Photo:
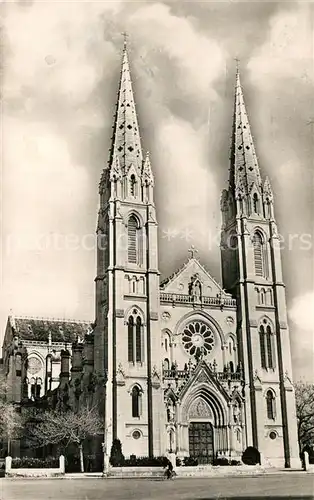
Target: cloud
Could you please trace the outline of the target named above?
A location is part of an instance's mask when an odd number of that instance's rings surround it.
[[[170,7],[155,3],[143,7],[134,12],[129,20],[130,26],[134,31],[139,42],[144,41],[145,45],[157,51],[162,51],[169,59],[178,72],[174,87],[178,94],[187,93],[197,95],[201,92],[200,98],[205,95],[207,101],[212,90],[211,85],[220,75],[225,66],[225,55],[222,48],[215,39],[211,38],[210,33],[206,36],[196,30],[193,24],[193,19],[181,17],[172,14]]]
[[[162,195],[166,203],[167,220],[168,226],[182,231],[185,227],[193,226],[194,230],[200,232],[208,223],[208,217],[217,201],[219,193],[210,172],[207,170],[208,164],[206,156],[207,151],[206,144],[207,133],[206,128],[196,130],[189,124],[179,119],[172,118],[161,124],[158,133],[158,142],[164,145],[159,155],[159,165],[165,165],[165,170],[163,175],[164,189]]]
[[[94,232],[98,201],[97,186],[109,146],[121,57],[122,31],[129,32],[129,52],[143,146],[150,151],[156,181],[155,196],[160,230],[171,227],[182,232],[187,227],[199,235],[197,244],[211,266],[220,257],[217,247],[210,253],[202,232],[216,233],[220,225],[219,192],[227,180],[233,98],[228,89],[234,86],[225,68],[235,55],[249,61],[244,81],[249,114],[253,122],[263,173],[271,174],[276,200],[276,213],[283,222],[279,230],[307,231],[311,213],[307,208],[312,195],[309,179],[312,163],[312,137],[303,124],[309,117],[312,94],[312,33],[307,5],[255,7],[249,10],[245,4],[182,2],[175,3],[114,1],[102,2],[54,2],[36,1],[6,4],[4,12],[3,139],[2,173],[3,237],[12,236],[25,244],[3,255],[0,322],[4,323],[11,306],[18,313],[93,318],[94,310],[93,296],[94,252],[82,249],[58,251],[50,246],[35,250],[28,242],[36,242],[42,234],[48,235],[56,231],[65,235],[74,233],[80,238]],[[288,289],[289,299],[309,282],[308,261],[303,255],[290,252],[285,280],[294,282]],[[190,242],[176,239],[173,243],[162,237],[159,241],[162,272],[168,274],[181,263]],[[218,265],[210,270],[218,274]],[[292,195],[298,206],[291,203]]]
[[[302,378],[313,381],[314,371],[314,314],[313,310],[314,298],[314,291],[310,291],[306,293],[298,296],[292,301],[292,304],[288,312],[288,316],[290,319],[290,331],[292,348],[291,348],[294,372],[295,379]]]
[[[314,76],[312,60],[313,58],[313,41],[312,6],[306,3],[294,4],[293,9],[279,11],[278,13],[270,18],[269,27],[268,38],[262,46],[258,47],[249,62],[248,67],[251,73],[251,79],[255,86],[259,87],[266,91],[270,90],[273,85],[287,78],[297,79],[299,83],[303,81],[313,83],[314,81]]]
[[[8,6],[5,21],[6,42],[8,49],[5,53],[4,93],[7,98],[13,98],[24,92],[29,88],[36,90],[38,97],[43,93],[52,97],[54,92],[65,95],[68,100],[73,100],[77,104],[86,100],[95,86],[102,76],[103,67],[95,62],[101,60],[101,53],[104,49],[104,15],[114,16],[120,10],[120,2],[93,2],[89,3],[77,2],[43,2],[39,1],[28,5],[14,4]],[[109,43],[104,54],[110,54]]]
[[[12,306],[17,313],[39,315],[69,315],[92,316],[93,307],[92,299],[80,306],[85,289],[92,287],[94,272],[94,253],[66,248],[59,252],[48,237],[55,232],[65,235],[75,234],[82,239],[86,230],[93,233],[97,210],[97,185],[108,146],[100,132],[109,130],[113,121],[114,91],[117,86],[122,39],[121,32],[126,29],[131,35],[130,51],[134,78],[142,81],[142,91],[139,97],[152,128],[157,176],[165,189],[161,197],[168,199],[166,215],[174,226],[181,227],[197,221],[199,227],[208,223],[208,211],[204,209],[207,196],[211,201],[218,194],[207,164],[207,134],[199,119],[199,107],[215,98],[214,83],[224,67],[223,52],[216,41],[197,32],[191,20],[172,14],[170,8],[158,3],[148,4],[117,2],[40,2],[7,5],[5,20],[5,69],[3,83],[4,111],[4,152],[2,165],[5,187],[3,199],[4,221],[4,246],[1,296],[3,318]],[[201,71],[195,53],[203,59]],[[173,75],[172,84],[164,77]],[[175,195],[173,189],[173,178],[176,185]]]
[[[314,301],[314,290],[303,295],[296,297],[293,301],[289,313],[291,319],[297,327],[304,331],[310,332],[312,335],[312,344],[314,340],[314,311],[313,307]],[[314,344],[313,349],[314,351]]]

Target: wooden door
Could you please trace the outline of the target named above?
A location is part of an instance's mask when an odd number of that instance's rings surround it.
[[[199,464],[212,464],[214,456],[213,439],[213,428],[211,423],[207,422],[191,422],[189,426],[189,453],[191,457],[197,459]]]

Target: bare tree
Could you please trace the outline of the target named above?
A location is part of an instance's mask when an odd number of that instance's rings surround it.
[[[21,421],[20,415],[17,411],[17,409],[12,402],[7,400],[8,386],[7,382],[4,376],[0,373],[0,441],[7,441],[8,453],[10,453],[10,444],[12,439],[18,436],[22,426]]]
[[[96,410],[83,407],[78,413],[68,410],[64,412],[52,411],[47,411],[43,412],[37,425],[32,428],[30,437],[37,446],[45,446],[51,444],[62,444],[66,447],[71,443],[77,445],[79,450],[80,464],[81,472],[84,472],[83,444],[86,438],[103,433],[103,424]]]
[[[305,446],[314,444],[314,385],[309,383],[305,383],[301,381],[295,383],[296,411],[297,416],[298,432],[298,438],[301,452]]]

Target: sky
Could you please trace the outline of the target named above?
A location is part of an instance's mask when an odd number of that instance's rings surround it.
[[[1,227],[0,342],[4,331],[8,314],[74,319],[94,320],[95,233],[98,204],[98,185],[101,172],[108,159],[123,45],[122,32],[127,32],[133,84],[144,153],[149,149],[155,178],[155,197],[159,227],[159,267],[163,278],[177,269],[187,257],[191,243],[199,249],[198,257],[214,277],[221,283],[219,241],[220,223],[220,192],[227,187],[236,63],[240,59],[241,80],[262,176],[269,175],[275,196],[275,212],[282,240],[283,270],[287,296],[294,378],[313,381],[314,365],[313,217],[314,207],[313,157],[314,107],[313,37],[314,11],[310,2],[280,2],[174,1],[165,2],[143,1],[85,2],[69,1],[9,2],[2,4],[2,81]]]

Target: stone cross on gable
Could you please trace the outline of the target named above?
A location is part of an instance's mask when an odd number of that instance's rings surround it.
[[[195,245],[191,245],[190,249],[187,251],[191,254],[190,259],[193,259],[198,252],[198,250],[193,246]]]

